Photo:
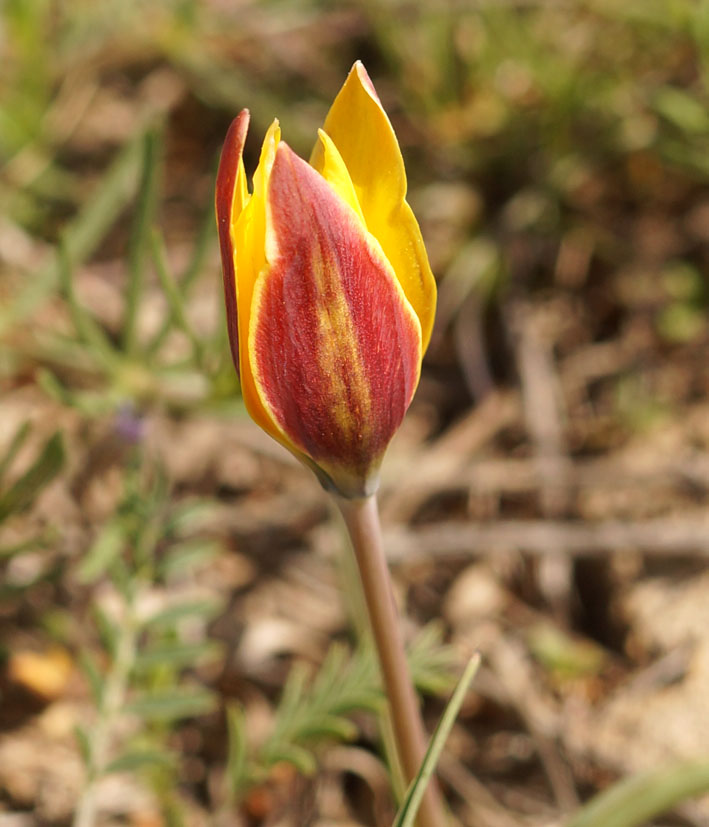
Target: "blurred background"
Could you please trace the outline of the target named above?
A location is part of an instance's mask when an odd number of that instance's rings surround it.
[[[566,825],[582,803],[625,776],[706,758],[709,739],[709,517],[709,289],[709,4],[703,0],[443,0],[439,2],[276,0],[5,0],[0,9],[0,819],[2,827],[105,824],[386,825],[394,815],[376,717],[381,695],[359,608],[341,531],[317,482],[246,418],[228,351],[212,203],[217,156],[231,118],[244,106],[253,112],[245,165],[253,172],[265,129],[278,116],[285,140],[304,157],[353,61],[363,59],[395,127],[408,168],[409,192],[439,284],[439,314],[416,399],[384,462],[381,504],[386,539],[428,723],[433,727],[463,662],[478,649],[484,661],[439,768],[445,794],[462,825]],[[656,825],[709,825],[709,805],[682,799]],[[708,788],[707,765],[692,763],[681,777]]]

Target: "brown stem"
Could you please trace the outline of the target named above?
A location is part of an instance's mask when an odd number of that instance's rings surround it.
[[[426,748],[427,738],[416,694],[409,672],[388,568],[384,553],[376,499],[371,498],[348,500],[336,498],[351,539],[358,566],[391,713],[391,717],[399,758],[408,783],[414,778],[423,760]],[[446,827],[443,803],[434,781],[429,786],[420,808],[417,823],[418,827]]]

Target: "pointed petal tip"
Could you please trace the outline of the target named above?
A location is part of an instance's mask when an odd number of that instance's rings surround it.
[[[242,156],[250,119],[249,109],[243,109],[232,121],[227,132],[221,153],[216,183],[216,204],[217,216],[219,227],[230,223],[232,210],[234,189]]]
[[[236,298],[234,250],[231,234],[232,226],[243,207],[247,197],[242,158],[250,117],[249,111],[245,108],[233,120],[227,132],[220,159],[215,188],[215,208],[222,266],[227,322],[231,353],[238,375],[239,368],[238,320]]]
[[[354,72],[363,88],[372,96],[377,103],[381,105],[381,102],[371,79],[364,65],[361,60],[357,60],[352,67],[351,73]]]

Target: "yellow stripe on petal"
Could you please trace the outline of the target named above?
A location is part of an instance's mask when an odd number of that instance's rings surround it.
[[[256,392],[260,395],[262,407],[281,430],[281,443],[287,439],[320,470],[320,475],[345,496],[367,496],[375,489],[377,471],[386,446],[400,424],[418,383],[421,361],[421,330],[419,321],[380,246],[351,207],[320,174],[282,143],[278,148],[269,184],[266,215],[268,267],[258,277],[254,290],[248,342],[242,350],[242,364],[247,349]]]
[[[336,146],[347,168],[368,229],[379,241],[421,323],[424,349],[429,341],[435,313],[436,288],[418,224],[406,200],[407,181],[401,152],[393,129],[363,65],[358,61],[353,67],[329,112],[323,127]],[[310,160],[317,169],[324,168],[319,141]]]
[[[250,199],[250,195],[248,191],[246,175],[243,160],[243,156],[239,160],[234,191],[232,207],[232,223],[236,221]]]

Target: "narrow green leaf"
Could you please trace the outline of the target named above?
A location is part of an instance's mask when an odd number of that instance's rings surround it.
[[[316,720],[311,721],[307,726],[299,728],[298,733],[298,739],[307,740],[322,738],[330,738],[342,741],[351,741],[357,736],[357,728],[352,722],[345,718],[328,714],[324,714]]]
[[[18,428],[13,437],[0,462],[0,483],[7,472],[30,432],[31,427],[29,422],[25,422]]]
[[[317,769],[317,762],[312,752],[303,747],[293,744],[283,744],[275,751],[269,753],[268,758],[270,766],[279,763],[284,762],[292,764],[298,771],[304,775],[309,776],[313,775]]]
[[[308,671],[306,667],[300,663],[296,663],[290,670],[282,695],[278,710],[279,716],[283,721],[287,721],[294,715],[301,705],[305,690]]]
[[[592,799],[567,821],[566,827],[639,827],[686,799],[709,791],[709,760],[684,762],[624,779]]]
[[[407,658],[413,681],[421,692],[440,695],[450,692],[455,683],[455,673],[457,657],[451,646],[443,644],[443,629],[441,624],[434,621],[423,627],[416,637],[407,653]]]
[[[204,347],[188,320],[185,309],[185,300],[169,270],[164,243],[160,234],[156,229],[151,234],[150,245],[153,262],[167,300],[170,311],[170,317],[189,340],[192,348],[192,355],[195,362],[199,367],[203,364]]]
[[[166,533],[172,536],[181,537],[188,533],[202,530],[214,515],[216,510],[216,505],[214,501],[205,499],[193,499],[180,503],[177,507],[173,508],[165,526]]]
[[[75,283],[73,268],[66,242],[64,238],[60,243],[58,253],[58,270],[60,286],[67,303],[73,324],[80,339],[92,348],[93,353],[106,365],[113,366],[116,360],[114,350],[105,334],[88,310],[79,302],[75,289]]]
[[[228,753],[226,768],[229,797],[232,802],[236,800],[239,792],[243,787],[246,781],[247,765],[247,745],[245,719],[244,712],[241,706],[231,702],[227,707]]]
[[[136,715],[144,720],[161,721],[167,721],[206,714],[214,710],[217,702],[214,694],[206,690],[175,689],[141,695],[125,706],[126,711]]]
[[[430,779],[434,771],[448,736],[472,681],[480,665],[480,655],[475,655],[469,662],[437,726],[425,755],[423,763],[410,787],[394,821],[393,827],[412,827],[422,799]]]
[[[664,86],[656,90],[653,102],[655,109],[664,117],[684,132],[690,135],[704,136],[709,134],[709,116],[702,101],[687,91],[673,86]]]
[[[142,750],[138,751],[130,751],[123,754],[112,760],[106,767],[105,772],[108,773],[133,771],[154,767],[171,767],[175,765],[175,756],[168,752],[157,750]]]
[[[82,760],[86,767],[90,766],[92,758],[92,749],[90,740],[86,731],[83,727],[77,725],[74,728],[74,733]]]
[[[96,626],[103,648],[107,651],[111,658],[115,657],[118,639],[118,631],[112,621],[106,614],[99,604],[94,604],[92,608],[92,612],[96,622]]]
[[[159,611],[145,620],[144,625],[148,627],[159,627],[168,626],[187,617],[198,617],[206,619],[210,619],[219,613],[223,606],[223,601],[216,599],[176,603]]]
[[[209,241],[215,236],[214,209],[213,204],[210,200],[200,225],[191,258],[179,282],[178,289],[183,303],[196,279],[202,271],[209,247]],[[159,351],[171,331],[175,320],[171,307],[168,307],[168,311],[161,326],[147,347],[147,353],[149,357],[154,357]]]
[[[39,536],[16,544],[12,546],[0,547],[0,561],[10,559],[15,556],[38,548],[42,546],[47,542],[46,537]]]
[[[110,568],[109,573],[112,584],[117,588],[126,605],[131,605],[136,591],[137,582],[132,565],[129,565],[127,560],[121,554],[113,558]]]
[[[122,526],[116,519],[106,524],[92,544],[77,569],[77,575],[80,582],[86,584],[94,582],[104,574],[121,552],[125,544],[126,540]]]
[[[39,491],[51,481],[59,472],[63,466],[65,459],[65,452],[61,434],[57,432],[45,444],[38,458],[28,471],[0,496],[0,522],[12,514],[23,510],[30,506]]]
[[[127,142],[96,187],[94,193],[65,231],[64,236],[70,258],[77,265],[83,263],[95,249],[135,191],[138,180],[142,136]],[[55,286],[58,274],[57,261],[54,257],[27,280],[26,284],[12,300],[7,302],[0,312],[0,335],[13,326],[22,322]]]
[[[136,345],[138,311],[144,287],[145,271],[150,229],[156,212],[158,191],[160,138],[156,130],[149,130],[144,137],[142,151],[142,170],[137,207],[135,213],[128,253],[129,265],[129,280],[127,289],[123,333],[123,345],[126,352],[130,354],[135,353]]]
[[[222,549],[216,541],[200,539],[196,539],[176,544],[166,553],[160,565],[160,571],[163,576],[174,576],[180,574],[187,574],[215,559]]]
[[[177,668],[184,666],[191,666],[208,659],[215,659],[219,657],[222,651],[220,646],[215,641],[205,641],[197,643],[165,643],[152,646],[138,653],[135,663],[135,669],[144,670],[159,666],[171,666]]]
[[[94,658],[87,649],[80,653],[79,663],[82,671],[88,681],[94,703],[97,708],[101,706],[103,698],[104,679]]]

